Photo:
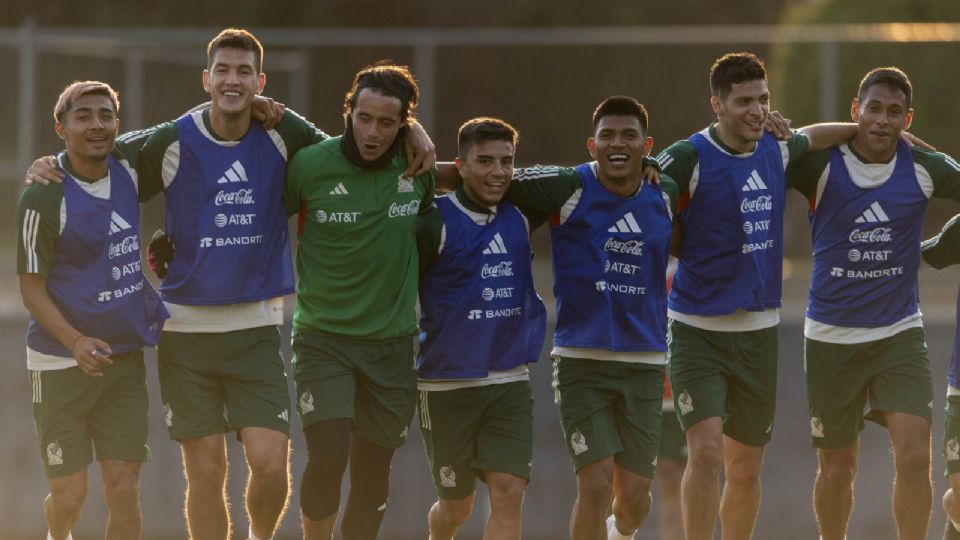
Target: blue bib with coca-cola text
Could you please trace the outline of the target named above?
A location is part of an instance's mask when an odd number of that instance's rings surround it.
[[[127,170],[111,155],[108,159],[110,190],[109,199],[98,198],[84,190],[70,174],[66,173],[62,183],[63,195],[67,218],[57,242],[53,262],[46,278],[46,292],[67,321],[81,334],[106,341],[114,353],[122,353],[157,344],[164,320],[169,316],[157,293],[141,271],[139,202],[132,178]],[[26,343],[30,349],[45,354],[70,358],[74,355],[31,316]]]
[[[420,280],[419,294],[422,311],[419,355],[416,360],[418,376],[423,379],[456,379],[485,377],[492,371],[503,371],[537,360],[544,341],[546,322],[545,307],[534,289],[531,265],[532,254],[526,221],[510,202],[500,201],[494,221],[483,225],[477,224],[452,194],[435,199],[446,227],[443,247],[436,261]]]
[[[786,182],[782,154],[777,140],[766,132],[751,155],[732,155],[724,152],[699,132],[688,139],[696,148],[699,159],[699,178],[694,195],[679,216],[683,229],[681,253],[669,298],[669,308],[681,313],[709,316],[727,315],[738,309],[760,311],[781,306],[782,287],[783,219]]]
[[[551,226],[554,284],[558,325],[552,342],[557,347],[594,348],[617,352],[653,352],[666,350],[666,276],[671,228],[670,213],[659,186],[643,184],[638,192],[629,197],[621,197],[608,191],[595,176],[592,162],[575,168],[581,179],[582,189],[579,202],[565,222]]]
[[[918,312],[918,273],[923,222],[928,200],[918,183],[911,149],[904,141],[897,143],[896,161],[892,175],[880,186],[868,189],[858,187],[851,178],[840,149],[830,148],[830,168],[826,186],[814,211],[810,215],[814,254],[813,271],[808,298],[807,316],[816,321],[837,326],[874,328],[888,326]]]
[[[282,203],[286,161],[267,131],[257,122],[252,122],[248,132],[239,141],[221,142],[212,140],[197,126],[203,122],[200,112],[185,115],[177,120],[180,160],[176,175],[166,190],[166,229],[176,247],[176,253],[161,287],[164,300],[177,304],[198,305],[225,305],[262,300],[293,293],[294,278],[285,211]]]

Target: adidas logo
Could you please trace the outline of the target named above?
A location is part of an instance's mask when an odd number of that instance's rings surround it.
[[[496,254],[507,254],[507,250],[500,234],[496,233],[494,237],[490,242],[487,248],[482,251],[483,255]]]
[[[334,189],[329,192],[330,195],[345,195],[349,194],[348,190],[345,187],[341,181]]]
[[[855,223],[873,223],[890,221],[890,219],[883,210],[878,201],[873,202],[869,208],[864,211],[861,216],[855,219]]]
[[[615,225],[609,228],[607,232],[638,233],[642,233],[641,229],[631,212],[627,212],[621,219],[617,221]]]
[[[238,159],[232,163],[224,172],[217,182],[219,184],[244,182],[248,182],[244,167]]]
[[[742,191],[746,192],[753,191],[767,190],[768,188],[765,184],[760,176],[756,170],[753,170],[746,180],[746,184],[742,187]]]
[[[289,411],[286,409],[277,415],[277,418],[283,421],[284,422],[289,422]]]
[[[114,210],[111,215],[110,231],[109,234],[112,235],[118,232],[130,229],[131,225]]]

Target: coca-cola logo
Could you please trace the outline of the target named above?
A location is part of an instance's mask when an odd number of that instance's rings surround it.
[[[849,241],[853,243],[889,242],[893,240],[891,227],[878,227],[876,228],[862,231],[858,229],[854,229],[849,236]]]
[[[233,205],[249,205],[256,204],[253,195],[253,189],[240,189],[232,192],[228,192],[221,189],[215,197],[215,202],[216,206]]]
[[[415,215],[418,213],[420,206],[420,200],[415,199],[404,204],[392,203],[389,208],[388,215],[391,218],[405,216]]]
[[[509,277],[513,276],[512,261],[503,261],[497,264],[484,264],[481,271],[481,278],[483,279],[501,277]]]
[[[604,252],[612,252],[637,256],[642,256],[642,247],[645,243],[641,240],[620,241],[613,238],[609,238],[604,245]]]
[[[125,237],[120,243],[110,243],[108,256],[110,260],[139,250],[139,244],[137,236],[134,235]]]
[[[773,211],[772,195],[761,195],[754,199],[743,199],[741,203],[741,213],[751,213],[765,211]]]

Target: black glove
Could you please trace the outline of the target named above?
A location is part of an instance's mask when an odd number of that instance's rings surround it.
[[[162,229],[158,229],[153,235],[147,249],[147,262],[154,274],[160,279],[164,279],[167,273],[168,266],[173,260],[175,250],[175,246]]]

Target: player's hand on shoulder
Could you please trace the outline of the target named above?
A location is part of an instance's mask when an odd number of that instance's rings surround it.
[[[770,111],[767,115],[764,122],[764,129],[774,135],[777,139],[784,140],[790,139],[792,132],[790,128],[791,120],[783,117],[779,111]]]
[[[912,147],[917,146],[930,151],[936,151],[936,148],[929,144],[912,133],[905,131],[901,131],[900,138]]]
[[[648,184],[653,184],[660,185],[661,181],[661,175],[662,171],[658,159],[648,156],[644,156],[642,162],[642,169],[641,174]]]
[[[45,185],[62,182],[64,174],[58,167],[58,163],[55,156],[44,156],[34,161],[28,169],[25,178],[25,182],[28,186],[34,183]]]
[[[423,175],[430,171],[434,166],[436,162],[436,149],[434,144],[425,130],[419,122],[414,122],[411,127],[404,140],[404,150],[407,161],[407,168],[404,174],[409,177]]]
[[[253,119],[261,123],[265,129],[273,129],[279,123],[283,116],[285,109],[285,104],[266,96],[256,95],[251,107],[251,114]]]
[[[147,249],[147,261],[149,266],[155,275],[160,279],[164,279],[167,273],[168,267],[173,260],[176,249],[171,239],[162,229],[158,229],[153,235]]]

